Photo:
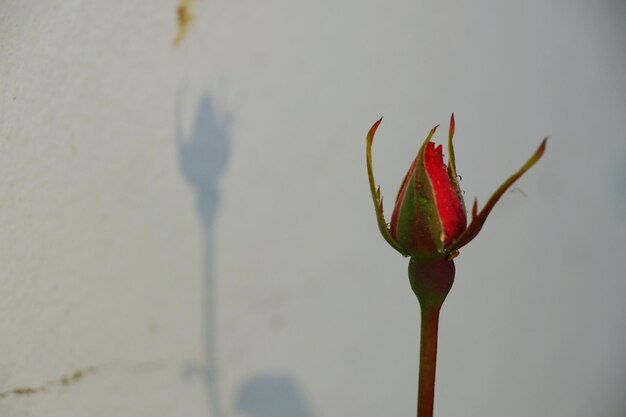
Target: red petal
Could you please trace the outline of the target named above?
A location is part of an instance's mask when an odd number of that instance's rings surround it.
[[[464,231],[467,223],[465,210],[461,201],[450,181],[445,163],[443,161],[442,149],[441,145],[435,147],[434,143],[429,142],[426,147],[424,157],[424,165],[432,186],[438,212],[444,234],[443,239],[444,246],[448,245]]]

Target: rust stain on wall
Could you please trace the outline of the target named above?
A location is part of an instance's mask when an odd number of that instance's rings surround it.
[[[62,376],[59,380],[55,381],[51,381],[50,384],[58,385],[62,385],[66,386],[78,382],[88,374],[91,373],[96,372],[96,367],[90,367],[83,370],[78,370],[68,376]]]
[[[152,372],[160,370],[163,364],[161,361],[146,362],[136,363],[132,365],[116,364],[112,364],[108,366],[92,366],[83,368],[44,383],[40,385],[20,387],[16,387],[0,392],[0,400],[12,396],[29,396],[46,392],[53,388],[63,388],[74,384],[80,381],[89,375],[98,372],[107,370],[119,370],[128,372],[139,373]]]
[[[24,387],[20,388],[15,388],[11,391],[9,391],[13,394],[18,395],[30,395],[45,391],[45,387],[38,387],[34,388],[28,387]]]
[[[97,367],[88,367],[83,369],[77,370],[71,374],[62,376],[59,378],[54,380],[48,381],[44,384],[38,386],[26,387],[17,387],[0,393],[0,399],[5,398],[12,395],[17,396],[28,396],[45,392],[50,388],[57,386],[67,386],[77,382],[87,375],[97,371]]]
[[[178,31],[173,41],[174,45],[177,46],[180,44],[186,35],[190,24],[194,18],[190,11],[191,3],[195,0],[180,0],[179,5],[176,10]]]

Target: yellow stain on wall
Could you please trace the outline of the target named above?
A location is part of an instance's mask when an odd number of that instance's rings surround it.
[[[176,10],[178,31],[172,43],[176,46],[180,44],[186,35],[190,24],[194,17],[190,12],[190,8],[191,4],[195,0],[181,0]]]

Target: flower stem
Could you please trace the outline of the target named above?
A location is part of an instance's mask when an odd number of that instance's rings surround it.
[[[433,417],[437,346],[439,316],[441,307],[454,282],[455,268],[453,261],[448,259],[422,260],[412,258],[409,264],[409,277],[411,286],[419,301],[421,313],[420,360],[418,386],[417,417]]]
[[[418,388],[417,413],[417,417],[433,417],[435,383],[438,327],[440,306],[425,306],[421,310],[420,358]]]

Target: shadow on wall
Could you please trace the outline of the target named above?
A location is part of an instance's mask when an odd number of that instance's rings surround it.
[[[204,314],[204,363],[189,366],[185,371],[187,377],[201,375],[207,385],[210,417],[225,417],[224,411],[221,401],[217,364],[217,350],[215,280],[215,263],[214,259],[215,239],[215,222],[219,210],[220,192],[219,181],[225,170],[229,158],[230,120],[228,116],[218,118],[212,100],[208,95],[204,95],[198,105],[192,130],[187,135],[182,126],[181,107],[179,98],[176,104],[175,122],[179,167],[187,183],[193,188],[196,199],[196,209],[202,225],[204,242],[203,298]],[[253,417],[312,417],[305,400],[295,381],[285,376],[266,376],[262,375],[253,378],[243,384],[237,396],[237,408]]]
[[[313,417],[305,399],[294,380],[287,376],[273,375],[262,375],[252,378],[243,384],[237,396],[237,409],[245,413],[251,417]]]
[[[622,203],[626,203],[626,164],[625,164],[620,167],[621,169],[621,175],[616,175],[619,179],[618,189],[618,193],[621,197],[622,199]]]
[[[204,284],[203,295],[204,317],[204,364],[194,366],[186,370],[186,374],[201,374],[207,384],[209,404],[212,417],[223,417],[218,385],[217,376],[215,297],[214,248],[215,244],[214,233],[215,220],[219,209],[220,194],[219,189],[219,181],[226,167],[229,155],[229,127],[230,121],[228,117],[217,117],[211,97],[203,95],[198,106],[192,131],[186,136],[182,126],[180,100],[177,100],[175,117],[179,167],[184,177],[194,191],[196,199],[196,210],[201,222],[204,242]]]

